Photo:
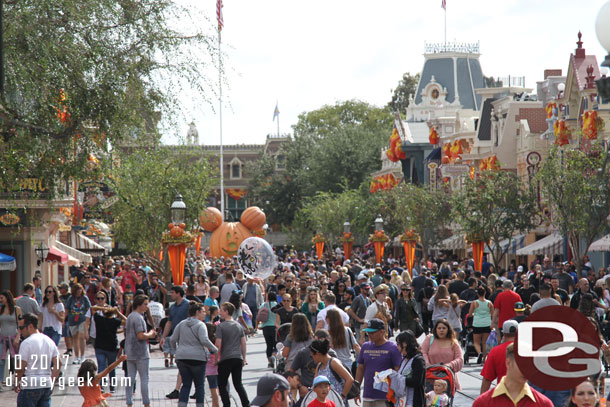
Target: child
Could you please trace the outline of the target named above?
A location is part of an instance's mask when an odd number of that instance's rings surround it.
[[[210,306],[209,309],[209,321],[207,322],[211,322],[216,324],[220,321],[219,312],[219,308],[216,306]]]
[[[296,407],[300,406],[302,399],[297,402],[299,394],[299,390],[301,386],[299,374],[293,371],[289,371],[284,373],[284,377],[286,378],[290,385],[290,400],[287,407]]]
[[[118,358],[120,358],[123,356],[125,345],[125,339],[124,339],[119,342]],[[128,377],[126,359],[124,359],[122,365],[122,369],[124,372],[125,377]],[[136,379],[134,378],[132,385],[133,393],[135,393],[136,389]]]
[[[170,348],[169,341],[166,341],[163,346],[161,350],[163,351],[164,359],[164,363],[166,368],[174,365],[174,356],[170,352]],[[159,327],[161,334],[164,330],[166,324],[169,319],[169,306],[165,310],[165,317],[160,320]]]
[[[330,381],[326,376],[320,375],[315,377],[313,381],[313,389],[317,396],[314,400],[309,403],[307,407],[336,407],[336,404],[331,400],[325,400],[330,391]]]
[[[431,391],[426,394],[427,404],[428,407],[444,407],[449,405],[449,397],[445,392],[448,386],[447,382],[443,380],[435,380],[434,383],[433,391]]]
[[[79,390],[84,399],[82,407],[94,407],[96,406],[107,407],[108,405],[105,399],[112,394],[106,393],[102,394],[100,384],[103,378],[107,376],[109,372],[116,368],[118,364],[124,361],[127,357],[123,355],[101,372],[102,373],[97,374],[97,365],[93,360],[89,359],[85,360],[81,365],[77,374],[78,380]]]
[[[206,352],[208,355],[208,360],[206,366],[206,375],[212,399],[212,407],[219,407],[218,373],[218,369],[217,362],[219,358],[219,353],[213,354]],[[209,338],[212,343],[215,343],[216,337],[215,339],[216,324],[211,323],[207,322],[206,325],[208,333]],[[210,307],[210,313],[212,313],[212,307]],[[218,312],[217,306],[213,308],[216,308],[216,312]]]

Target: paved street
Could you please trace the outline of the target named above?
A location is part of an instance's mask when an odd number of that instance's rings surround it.
[[[168,368],[164,367],[162,354],[155,345],[152,352],[150,379],[151,406],[158,407],[164,407],[177,406],[177,400],[167,400],[164,395],[168,393],[174,388],[177,370],[176,366]],[[265,373],[271,371],[267,367],[265,352],[265,345],[263,337],[259,332],[257,336],[248,340],[248,364],[244,371],[243,382],[250,399],[255,397],[257,380]],[[479,393],[481,381],[479,374],[481,366],[465,366],[462,372],[458,373],[462,389],[455,397],[454,406],[459,407],[471,406],[474,399]],[[80,407],[83,400],[77,388],[67,388],[63,390],[55,389],[52,402],[52,407]],[[117,392],[108,401],[110,407],[125,407],[125,393],[123,388],[119,388]],[[16,395],[12,392],[6,391],[0,394],[0,406],[16,405]],[[73,365],[68,365],[66,376],[76,375],[79,366]],[[139,383],[136,392],[135,406],[141,406]],[[206,406],[211,406],[211,401],[209,397],[209,390],[206,383]],[[89,345],[86,356],[95,359],[92,349]],[[117,371],[117,377],[123,377],[123,372],[119,367]],[[231,401],[239,404],[239,400],[233,390],[235,398]],[[60,349],[62,353],[65,349],[62,342]],[[194,405],[194,400],[190,400],[188,405]]]

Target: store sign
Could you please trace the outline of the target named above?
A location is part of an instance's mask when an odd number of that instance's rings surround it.
[[[14,227],[19,225],[24,226],[26,225],[26,215],[24,209],[14,209],[16,210],[2,208],[0,211],[0,227]]]
[[[23,178],[13,183],[9,184],[5,184],[4,182],[0,181],[0,193],[11,193],[18,192],[32,194],[45,194],[49,192],[49,187],[43,179],[39,178]]]
[[[467,165],[444,165],[440,167],[441,173],[443,177],[457,177],[468,174],[471,168]]]

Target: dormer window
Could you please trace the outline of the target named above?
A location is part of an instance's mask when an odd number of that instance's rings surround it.
[[[230,169],[230,179],[241,179],[242,177],[242,162],[236,157],[229,163]]]

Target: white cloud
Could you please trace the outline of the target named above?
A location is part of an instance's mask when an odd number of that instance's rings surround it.
[[[224,89],[225,103],[223,110],[223,140],[224,144],[245,143],[263,143],[267,134],[275,134],[278,128],[272,120],[275,103],[279,101],[281,132],[290,132],[299,114],[341,100],[356,98],[377,105],[385,105],[391,98],[390,90],[395,87],[404,72],[418,73],[422,68],[424,42],[443,42],[444,14],[440,6],[441,0],[416,1],[412,0],[312,0],[304,1],[282,0],[224,0],[223,50],[226,54],[228,88]],[[596,54],[600,63],[606,53],[596,39],[594,25],[597,13],[606,0],[592,0],[585,4],[566,0],[508,0],[498,1],[478,0],[447,0],[447,39],[462,42],[481,42],[481,63],[485,76],[526,76],[526,86],[535,88],[535,82],[543,79],[543,69],[558,68],[567,71],[569,56],[576,46],[578,30],[582,31],[584,44],[588,54]],[[195,119],[202,144],[219,144],[219,123],[216,106],[192,106],[185,97],[185,117]],[[215,0],[180,0],[203,12],[215,24]],[[176,142],[173,137],[165,136],[164,142]],[[186,122],[179,133],[185,134],[188,128]],[[212,81],[216,81],[215,72],[211,69]]]

